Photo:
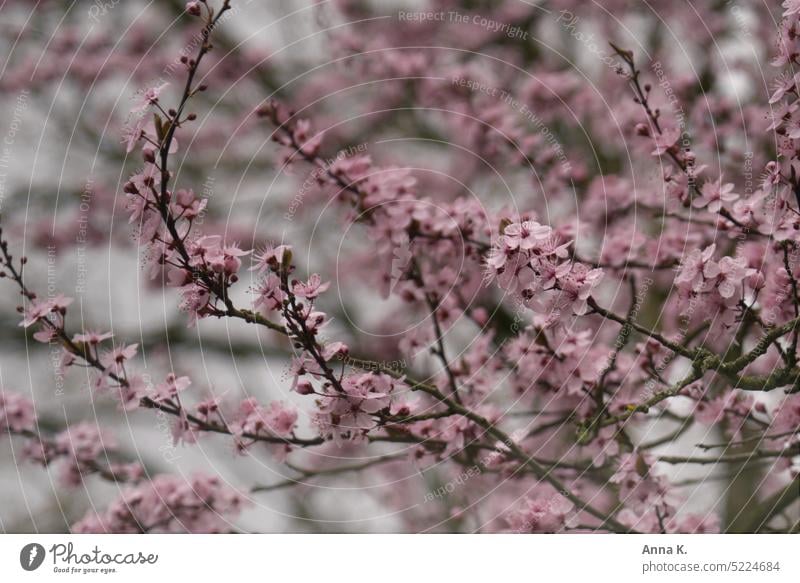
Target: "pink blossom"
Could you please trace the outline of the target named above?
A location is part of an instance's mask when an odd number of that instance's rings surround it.
[[[325,292],[330,287],[330,282],[322,283],[320,276],[317,274],[312,274],[307,282],[298,282],[294,284],[293,289],[294,294],[299,297],[304,297],[310,300],[317,298],[320,294]]]
[[[131,112],[136,114],[144,111],[148,106],[158,102],[159,96],[163,90],[169,84],[165,82],[160,85],[149,88],[143,91],[136,105],[132,108]]]
[[[288,436],[292,434],[296,426],[298,415],[297,411],[278,401],[274,401],[270,403],[265,412],[267,419],[267,427],[278,436]]]
[[[52,305],[48,302],[32,301],[24,312],[24,317],[22,321],[19,325],[26,328],[46,318],[53,310]]]
[[[160,475],[145,483],[127,489],[102,512],[89,514],[71,528],[74,533],[143,533],[152,532],[175,533],[214,533],[229,532],[232,527],[230,520],[237,517],[245,503],[244,497],[215,477],[198,474],[187,480],[178,476]]]
[[[661,133],[655,133],[653,139],[655,144],[655,148],[652,152],[652,156],[661,156],[665,154],[674,147],[681,135],[681,130],[678,128],[667,128]]]
[[[704,183],[701,189],[701,197],[694,198],[693,206],[697,208],[702,208],[707,207],[710,212],[719,212],[722,207],[723,203],[729,203],[738,199],[739,195],[732,192],[735,184],[729,183],[722,185],[721,179],[715,182],[708,182]]]
[[[506,227],[504,232],[505,236],[505,241],[508,248],[513,249],[519,248],[524,251],[528,251],[538,246],[540,242],[548,238],[552,232],[551,228],[537,223],[533,221],[523,221],[525,222],[511,224]]]
[[[131,359],[136,355],[138,348],[138,343],[131,345],[117,347],[103,354],[100,358],[100,362],[105,367],[104,374],[124,375],[124,365],[126,361]]]
[[[718,268],[712,260],[716,245],[712,244],[703,250],[693,250],[683,263],[681,271],[674,281],[678,284],[686,284],[693,290],[699,289],[703,284],[706,279],[717,276]]]
[[[126,384],[119,386],[119,393],[120,405],[124,410],[129,411],[136,409],[140,406],[141,399],[147,396],[148,386],[141,376],[136,375],[129,378]]]
[[[550,497],[528,498],[521,509],[507,518],[512,531],[519,533],[552,533],[563,531],[566,526],[574,524],[569,516],[574,509],[574,504],[559,494]]]
[[[191,380],[187,376],[178,377],[173,373],[169,373],[164,382],[155,386],[151,398],[156,401],[168,401],[176,397],[187,388],[191,384]]]
[[[0,430],[14,432],[33,431],[36,424],[36,414],[32,401],[26,397],[0,388]]]
[[[259,272],[264,272],[270,269],[274,270],[284,263],[285,259],[291,252],[291,247],[286,245],[280,245],[275,247],[269,246],[261,253],[256,256],[256,261],[251,270],[256,270]]]
[[[279,310],[282,306],[286,296],[282,289],[280,279],[277,275],[270,273],[265,277],[254,291],[257,296],[253,303],[255,309],[266,315],[275,310]]]
[[[389,407],[394,386],[394,380],[384,374],[364,373],[345,377],[341,384],[343,394],[331,389],[326,392],[326,396],[321,402],[315,420],[322,433],[338,441],[344,439],[358,439],[367,431],[375,426],[374,414]]]

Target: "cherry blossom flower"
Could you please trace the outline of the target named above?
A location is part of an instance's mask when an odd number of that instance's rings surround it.
[[[191,384],[191,380],[187,376],[178,377],[173,373],[169,373],[164,382],[155,386],[151,398],[158,402],[168,401],[178,396],[182,392]]]
[[[529,251],[539,246],[540,242],[548,238],[552,232],[551,228],[537,223],[533,221],[523,221],[525,222],[511,224],[506,227],[504,233],[506,245],[509,249],[514,249],[519,248],[525,251]]]
[[[716,213],[720,211],[724,203],[729,203],[738,199],[739,195],[732,192],[735,186],[732,183],[722,184],[721,179],[715,182],[705,182],[701,188],[701,196],[694,199],[692,204],[696,208],[702,208],[707,207],[708,211]]]
[[[649,510],[655,507],[660,509],[664,515],[671,515],[676,507],[680,502],[680,498],[671,490],[665,477],[661,474],[657,474],[653,468],[654,460],[649,454],[638,452],[622,455],[619,467],[610,480],[614,483],[619,484],[621,498],[632,510],[640,512]]]
[[[257,296],[253,303],[254,309],[258,310],[266,316],[271,312],[281,308],[286,297],[281,287],[281,281],[277,275],[270,273],[260,282],[254,292]]]
[[[0,430],[16,432],[31,431],[35,428],[36,422],[36,416],[33,404],[31,400],[19,394],[0,388]]]
[[[165,82],[160,85],[151,87],[143,91],[140,96],[136,105],[131,109],[131,113],[141,113],[149,106],[158,102],[159,97],[161,93],[169,84]]]
[[[44,319],[47,315],[51,313],[53,309],[51,304],[48,302],[43,302],[33,301],[25,311],[23,320],[21,321],[19,325],[26,328]]]
[[[326,291],[330,286],[330,282],[322,283],[320,276],[317,274],[312,274],[307,282],[296,282],[293,287],[293,292],[296,296],[305,298],[309,300],[313,300]]]
[[[507,518],[512,531],[518,533],[553,533],[563,531],[566,526],[574,524],[570,516],[574,509],[574,504],[559,494],[548,497],[530,498],[525,501],[523,507]]]
[[[661,133],[656,133],[653,138],[655,144],[655,148],[652,152],[652,156],[662,156],[674,147],[681,135],[681,130],[678,128],[667,128]]]
[[[261,273],[271,269],[276,269],[286,261],[287,255],[291,253],[291,247],[287,245],[280,245],[275,247],[269,246],[261,253],[256,256],[256,260],[251,270],[255,270]]]
[[[718,269],[716,265],[712,260],[716,247],[715,243],[702,250],[696,249],[692,251],[683,263],[681,270],[675,280],[676,284],[687,284],[691,290],[697,290],[702,286],[706,279],[714,277],[718,274]]]
[[[389,407],[391,402],[391,394],[394,390],[394,380],[385,374],[365,373],[347,376],[343,379],[341,386],[344,392],[340,394],[331,389],[326,390],[326,395],[321,402],[314,420],[323,434],[337,441],[345,439],[355,440],[360,438],[370,429],[376,425],[373,415]]]
[[[90,513],[72,527],[74,533],[135,533],[152,532],[175,533],[216,533],[229,532],[232,527],[230,520],[238,516],[245,504],[244,497],[215,477],[198,474],[187,480],[178,476],[160,475],[145,483],[127,489],[102,513]]]
[[[128,360],[134,358],[137,353],[138,347],[138,343],[126,346],[121,346],[108,351],[100,357],[100,361],[105,367],[104,374],[124,375],[124,363]]]

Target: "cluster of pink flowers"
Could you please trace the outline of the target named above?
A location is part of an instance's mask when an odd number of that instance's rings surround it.
[[[118,444],[113,436],[100,430],[96,425],[86,422],[82,422],[56,434],[52,440],[40,439],[31,439],[26,448],[26,454],[29,459],[44,465],[51,465],[55,462],[60,468],[60,479],[63,484],[69,486],[77,486],[83,483],[84,477],[98,472],[107,478],[122,482],[134,482],[140,480],[144,473],[142,466],[137,462],[126,463],[110,461],[110,456],[114,456],[118,450]]]
[[[665,476],[656,473],[653,468],[655,460],[648,454],[634,451],[620,456],[621,461],[610,481],[619,485],[621,498],[630,509],[637,513],[659,512],[665,517],[673,513],[679,501],[674,495]]]
[[[275,400],[267,406],[260,405],[254,398],[249,398],[242,401],[236,414],[230,424],[231,432],[235,436],[237,449],[243,451],[250,445],[257,442],[259,437],[267,436],[279,438],[288,438],[293,436],[297,425],[298,415],[297,410]],[[288,442],[283,443],[279,442],[270,447],[277,459],[285,460],[287,454],[292,450]]]
[[[598,368],[603,365],[602,357],[608,351],[598,350],[591,344],[591,330],[575,331],[556,326],[533,328],[507,344],[505,355],[510,362],[518,362],[519,366],[515,372],[515,387],[521,393],[525,393],[537,386],[562,393],[559,404],[571,402],[573,407],[581,407],[585,391],[593,386],[602,371]],[[540,342],[532,342],[532,337],[537,335],[546,341]]]
[[[570,261],[569,248],[572,243],[550,228],[532,220],[526,220],[506,225],[501,236],[493,247],[487,260],[490,276],[497,279],[499,284],[506,290],[519,295],[527,305],[540,314],[558,315],[564,313],[581,315],[587,312],[587,302],[596,286],[600,283],[603,273],[601,269],[591,269],[584,264]]]
[[[233,527],[232,520],[236,518],[246,503],[246,499],[218,478],[199,474],[188,479],[170,475],[159,475],[139,485],[128,488],[101,513],[90,513],[74,526],[73,533],[121,533],[125,534],[190,532],[197,533],[217,533],[230,532]]]
[[[319,403],[319,410],[314,419],[322,435],[337,441],[362,438],[368,431],[375,428],[377,424],[375,416],[382,412],[388,412],[395,387],[394,379],[384,374],[365,373],[349,375],[341,381],[341,393],[331,386],[323,388],[324,394]]]
[[[696,313],[703,318],[714,322],[715,328],[732,327],[740,306],[753,300],[748,296],[759,283],[757,270],[749,267],[746,258],[725,256],[718,260],[713,259],[716,246],[713,244],[702,250],[696,249],[690,252],[682,264],[675,280],[684,308],[684,313]]]
[[[51,436],[42,435],[38,432],[36,415],[33,402],[22,394],[0,389],[0,431],[20,436],[25,440],[21,458],[43,466],[58,466],[60,482],[65,486],[69,487],[81,485],[85,477],[94,474],[99,474],[108,479],[125,482],[138,481],[143,475],[142,466],[137,462],[128,463],[111,460],[118,455],[118,444],[112,435],[99,429],[97,425],[86,422],[81,422]]]
[[[650,454],[635,451],[621,456],[621,462],[615,474],[611,477],[611,481],[619,485],[621,498],[626,507],[620,514],[620,520],[631,527],[643,532],[676,532],[711,533],[719,531],[719,521],[715,515],[685,514],[679,517],[675,513],[681,500],[672,489],[665,475],[659,473],[655,468],[655,461]]]
[[[549,497],[527,498],[521,508],[509,516],[509,525],[512,532],[521,533],[555,533],[563,531],[567,525],[576,526],[574,519],[574,504],[559,494],[555,494]]]
[[[238,281],[238,273],[242,263],[241,257],[250,254],[234,244],[223,241],[220,236],[201,236],[190,240],[189,235],[193,222],[203,212],[206,202],[197,198],[192,190],[182,189],[174,193],[167,191],[168,203],[163,203],[161,194],[157,191],[159,171],[153,164],[146,164],[145,170],[133,176],[125,186],[128,197],[132,223],[137,222],[139,241],[147,246],[150,278],[163,277],[169,286],[179,288],[182,298],[182,307],[190,316],[190,323],[215,313],[216,300],[225,294],[230,285]],[[164,207],[170,215],[169,223],[164,223],[162,213]]]

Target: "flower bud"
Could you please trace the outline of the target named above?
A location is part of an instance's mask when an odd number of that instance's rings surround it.
[[[306,380],[300,380],[297,384],[296,388],[296,392],[301,395],[306,395],[314,393],[313,387],[310,381]]]

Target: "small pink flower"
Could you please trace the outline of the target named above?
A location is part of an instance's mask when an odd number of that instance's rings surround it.
[[[525,221],[521,223],[513,223],[507,226],[504,231],[506,244],[511,249],[519,248],[525,251],[533,249],[550,236],[552,230],[549,226],[541,225],[534,221]]]
[[[51,313],[53,309],[51,304],[47,301],[41,302],[34,300],[30,304],[24,313],[23,321],[18,325],[26,328],[44,319],[47,315]]]
[[[142,115],[136,117],[135,121],[131,124],[127,124],[124,129],[123,136],[123,142],[126,147],[126,153],[130,153],[132,152],[143,135],[144,129],[148,121],[146,117]]]
[[[346,356],[349,352],[349,348],[345,343],[341,342],[333,342],[324,346],[321,355],[326,361],[330,360],[335,357],[342,356]]]
[[[782,100],[787,93],[792,91],[796,91],[797,76],[781,74],[775,82],[775,90],[769,101],[770,104],[774,104]]]
[[[294,294],[299,297],[304,297],[310,300],[317,298],[320,294],[325,292],[330,286],[330,282],[322,283],[320,276],[317,274],[312,274],[306,283],[298,282],[294,284],[293,289]]]
[[[126,385],[119,386],[119,396],[121,408],[127,411],[136,410],[140,405],[141,399],[147,396],[147,385],[141,376],[136,376],[130,377]]]
[[[68,306],[74,302],[74,298],[67,297],[62,294],[58,294],[49,300],[50,305],[54,311],[64,312]]]
[[[165,82],[160,85],[149,88],[142,92],[137,104],[131,111],[133,113],[139,113],[145,110],[148,106],[158,102],[159,95],[168,84]]]
[[[193,16],[201,16],[201,9],[200,2],[196,1],[187,2],[185,8],[187,13]]]
[[[173,373],[169,373],[166,378],[165,382],[158,384],[154,389],[153,400],[158,402],[170,400],[178,396],[180,392],[186,390],[191,383],[191,381],[187,376],[178,377]]]
[[[701,188],[701,196],[694,199],[692,204],[696,208],[702,208],[707,206],[709,212],[717,213],[721,210],[723,203],[729,203],[738,199],[739,195],[733,192],[734,184],[730,183],[722,184],[721,179],[713,182],[705,182]]]
[[[253,303],[254,309],[258,310],[266,316],[272,311],[280,309],[286,296],[281,287],[281,283],[279,277],[273,273],[269,273],[254,291],[257,296]]]
[[[274,401],[269,404],[265,411],[265,415],[267,419],[267,425],[270,430],[278,436],[285,437],[291,436],[297,424],[298,414],[297,410],[287,406],[283,402]]]
[[[674,147],[681,135],[681,130],[677,128],[669,128],[664,130],[661,134],[656,133],[653,139],[656,147],[652,152],[652,156],[661,156]]]
[[[104,374],[112,373],[116,375],[124,374],[124,365],[125,361],[129,360],[135,356],[138,348],[138,344],[132,344],[132,345],[117,347],[107,352],[100,357],[101,364],[105,367]]]
[[[30,399],[19,394],[10,392],[0,388],[0,431],[6,431],[11,430],[12,432],[33,431],[36,424],[36,415],[33,403]]]
[[[291,252],[291,246],[285,245],[274,246],[267,247],[261,254],[257,255],[255,263],[249,270],[253,271],[263,272],[269,270],[277,270],[284,262],[287,257]]]

